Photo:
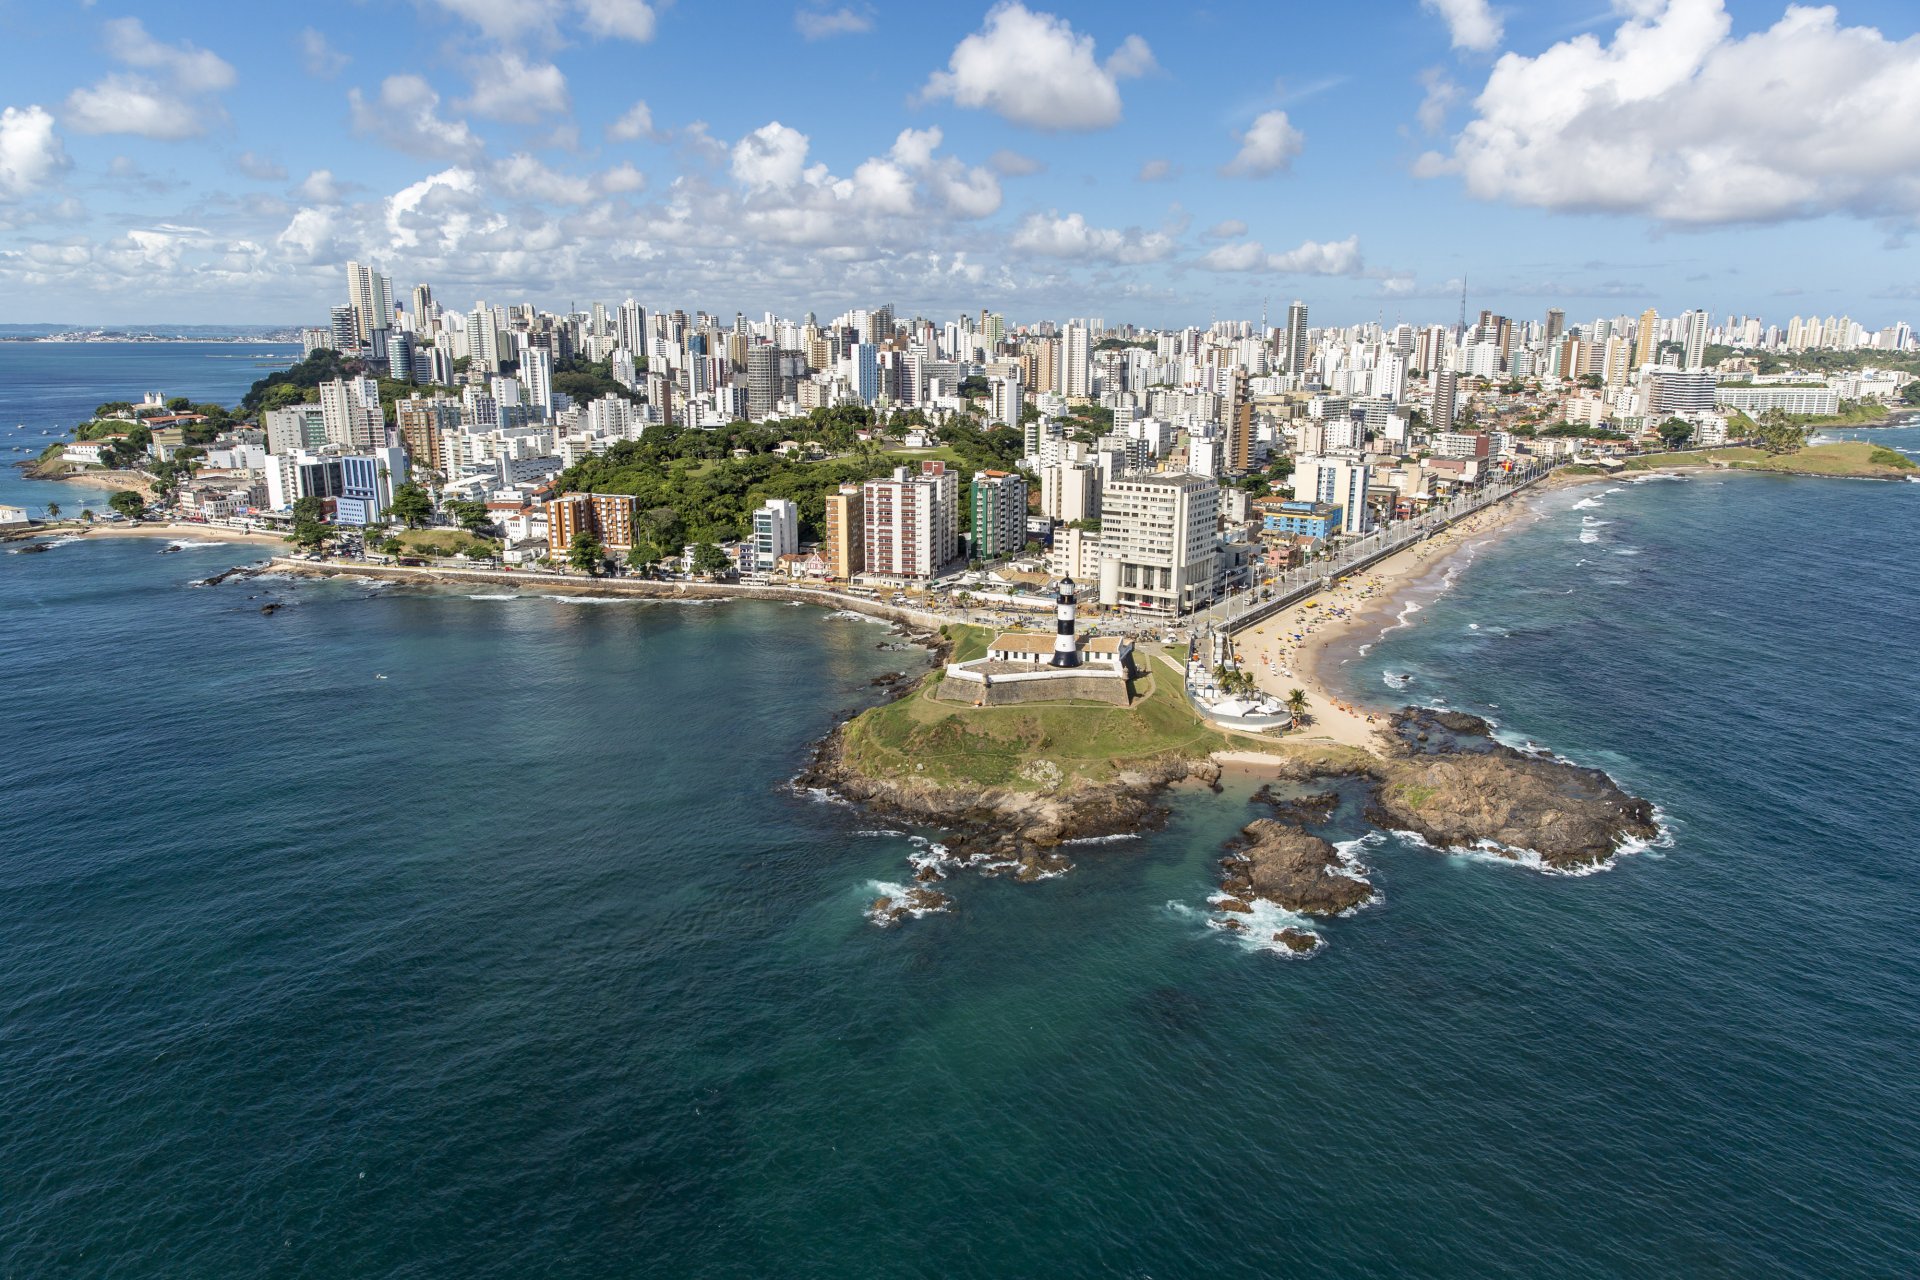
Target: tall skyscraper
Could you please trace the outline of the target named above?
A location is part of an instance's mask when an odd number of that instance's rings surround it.
[[[1632,359],[1634,368],[1638,369],[1656,359],[1658,348],[1659,315],[1655,309],[1649,307],[1640,315]]]
[[[1710,323],[1710,316],[1704,309],[1686,312],[1682,321],[1683,369],[1691,371],[1703,369],[1705,365],[1705,351]]]
[[[1296,300],[1289,305],[1284,352],[1285,372],[1297,377],[1304,374],[1308,359],[1308,307],[1304,302]]]
[[[864,510],[861,485],[842,483],[837,492],[826,495],[823,552],[832,578],[845,581],[864,570]]]
[[[1083,322],[1073,322],[1066,327],[1062,351],[1064,394],[1070,398],[1082,398],[1090,396],[1092,383],[1091,332]]]
[[[970,493],[969,549],[972,556],[984,560],[998,559],[1017,553],[1026,542],[1027,484],[1018,474],[995,471],[980,471],[973,475]]]
[[[1451,432],[1454,427],[1458,388],[1458,376],[1453,370],[1444,370],[1433,374],[1434,395],[1430,429],[1433,434]]]
[[[861,489],[864,525],[864,564],[867,572],[897,577],[926,579],[933,576],[958,555],[958,477],[941,461],[926,461],[917,474],[902,466],[888,479],[867,480]]]
[[[748,417],[756,421],[770,417],[779,398],[780,378],[778,351],[771,343],[763,343],[748,348],[746,361],[747,371]]]
[[[351,260],[347,266],[349,302],[354,309],[357,335],[360,345],[370,347],[375,345],[373,335],[376,330],[383,331],[392,328],[394,311],[391,279],[378,273],[370,266]]]
[[[1244,474],[1253,468],[1254,429],[1248,370],[1242,366],[1236,366],[1229,371],[1229,392],[1224,413],[1227,442],[1227,466],[1234,474]]]
[[[1565,311],[1554,307],[1546,312],[1546,320],[1545,341],[1550,344],[1558,339],[1565,330]]]

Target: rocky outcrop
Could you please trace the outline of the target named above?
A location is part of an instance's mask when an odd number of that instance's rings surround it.
[[[1231,901],[1258,898],[1302,914],[1336,915],[1367,903],[1374,893],[1371,883],[1345,864],[1334,846],[1297,826],[1271,819],[1260,819],[1246,827],[1229,848],[1229,856],[1221,861],[1224,873],[1221,888]]]
[[[1413,832],[1435,846],[1451,848],[1472,847],[1519,858],[1530,850],[1549,868],[1570,869],[1602,863],[1627,839],[1651,839],[1659,833],[1651,803],[1626,793],[1605,772],[1520,752],[1487,738],[1485,722],[1469,716],[1456,716],[1436,726],[1448,733],[1479,739],[1467,749],[1430,753],[1418,745],[1417,733],[1430,732],[1404,716],[1401,727],[1415,730],[1413,741],[1403,740],[1383,766],[1367,818],[1378,826]]]
[[[1271,784],[1264,784],[1253,795],[1252,802],[1267,804],[1274,812],[1276,818],[1301,824],[1320,824],[1330,821],[1340,802],[1340,794],[1334,791],[1326,791],[1289,798],[1280,797],[1275,793]]]
[[[922,886],[915,886],[897,895],[887,895],[874,899],[866,914],[871,921],[883,928],[894,927],[906,920],[949,910],[953,901],[949,895]]]

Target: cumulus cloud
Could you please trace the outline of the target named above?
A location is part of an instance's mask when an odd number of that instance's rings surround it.
[[[331,171],[324,169],[315,169],[300,184],[297,193],[303,200],[315,204],[330,204],[339,202],[343,197],[343,192]]]
[[[1584,33],[1531,58],[1509,52],[1496,64],[1451,152],[1422,155],[1414,171],[1424,176],[1458,174],[1474,197],[1554,210],[1636,213],[1679,225],[1778,221],[1837,213],[1920,221],[1920,72],[1920,36],[1892,42],[1872,27],[1840,27],[1835,9],[1793,6],[1769,29],[1736,39],[1722,0],[1623,0],[1625,18],[1608,43]]]
[[[472,66],[472,95],[461,104],[463,109],[488,118],[515,123],[535,123],[545,115],[568,111],[570,103],[565,77],[557,66],[549,62],[530,62],[514,52],[503,51],[479,59]]]
[[[68,163],[64,148],[54,129],[54,117],[38,104],[22,108],[8,107],[0,112],[0,198],[16,200],[34,193]]]
[[[1241,145],[1234,159],[1221,169],[1224,175],[1239,177],[1264,177],[1286,170],[1303,149],[1305,136],[1292,125],[1285,111],[1273,110],[1260,114],[1245,133],[1236,135]]]
[[[635,141],[656,138],[650,106],[643,100],[638,101],[607,128],[606,135],[610,141]]]
[[[805,39],[811,41],[839,35],[867,33],[873,29],[874,20],[870,9],[856,10],[849,7],[842,7],[836,10],[802,9],[796,11],[794,20],[796,28]]]
[[[1258,241],[1246,241],[1218,246],[1203,256],[1199,264],[1210,270],[1225,272],[1259,272],[1329,276],[1353,276],[1361,273],[1364,266],[1357,235],[1341,241],[1316,242],[1306,241],[1294,249],[1281,253],[1268,253]]]
[[[334,49],[324,34],[309,26],[300,32],[298,39],[303,65],[308,74],[320,79],[330,79],[339,74],[351,60],[346,55]]]
[[[138,17],[108,20],[103,26],[106,48],[109,56],[125,65],[167,76],[183,89],[202,92],[215,92],[232,87],[237,78],[234,68],[218,55],[187,42],[167,44],[152,37]]]
[[[61,113],[68,128],[83,134],[126,134],[160,140],[178,140],[201,135],[206,127],[196,106],[181,95],[167,90],[144,77],[109,75],[97,84],[72,91]]]
[[[1125,264],[1135,264],[1157,261],[1170,255],[1175,248],[1174,239],[1160,232],[1145,232],[1138,228],[1113,229],[1091,226],[1080,213],[1071,213],[1063,217],[1051,210],[1047,214],[1033,213],[1023,220],[1011,240],[1012,247],[1021,252],[1055,258],[1093,260]]]
[[[731,152],[731,173],[742,185],[755,190],[784,189],[793,187],[802,176],[810,143],[807,135],[774,120],[740,139]]]
[[[1504,34],[1502,21],[1492,10],[1486,0],[1421,0],[1422,7],[1441,16],[1448,28],[1453,48],[1486,52],[1498,46]]]
[[[1462,94],[1459,86],[1452,81],[1440,67],[1425,69],[1418,78],[1425,92],[1417,113],[1417,119],[1423,132],[1430,134],[1438,133],[1444,125],[1447,114]]]
[[[1103,65],[1097,59],[1094,38],[1076,33],[1067,21],[1054,15],[1030,11],[1017,0],[1007,0],[989,11],[982,30],[964,38],[952,53],[947,70],[934,73],[921,93],[925,99],[950,99],[962,107],[990,109],[1011,122],[1048,131],[1094,130],[1117,124],[1123,114],[1118,80],[1143,74],[1154,66],[1151,50],[1139,36],[1128,36]]]
[[[433,157],[462,157],[480,150],[480,140],[464,121],[448,119],[439,114],[440,97],[422,77],[406,73],[384,79],[377,99],[369,102],[357,87],[348,92],[354,131],[411,154]]]
[[[590,36],[624,39],[643,43],[652,40],[655,35],[657,16],[652,6],[644,0],[579,0],[583,27]]]

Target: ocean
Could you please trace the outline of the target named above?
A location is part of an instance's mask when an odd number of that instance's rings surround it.
[[[87,506],[103,511],[109,490],[75,483],[53,485],[24,481],[14,463],[32,460],[58,439],[70,439],[75,426],[90,419],[97,405],[121,399],[137,404],[149,391],[234,407],[256,380],[299,360],[299,344],[214,342],[96,343],[0,342],[0,504],[29,506],[37,519],[48,501],[74,513]]]
[[[1307,962],[1258,951],[1205,924],[1218,846],[1253,816],[1250,781],[1177,795],[1168,827],[1139,839],[1077,848],[1073,873],[1038,885],[956,879],[954,912],[881,931],[862,912],[884,884],[905,880],[913,836],[785,786],[837,715],[873,701],[872,678],[923,658],[883,649],[885,627],[782,604],[694,605],[272,580],[189,586],[253,550],[101,540],[0,559],[0,796],[0,1276],[368,1276],[1910,1276],[1920,1270],[1920,869],[1915,868],[1912,651],[1920,626],[1920,485],[1729,476],[1564,490],[1339,675],[1355,693],[1412,674],[1403,696],[1487,713],[1507,734],[1607,768],[1662,806],[1672,842],[1580,879],[1422,850],[1339,817],[1327,835],[1359,840],[1384,900],[1323,927],[1330,946]]]

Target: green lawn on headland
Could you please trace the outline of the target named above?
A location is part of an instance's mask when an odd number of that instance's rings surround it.
[[[1853,477],[1885,478],[1915,471],[1918,464],[1899,453],[1868,442],[1859,441],[1810,446],[1782,454],[1770,454],[1754,448],[1736,447],[1697,452],[1644,454],[1626,460],[1626,470],[1641,471],[1678,466],[1697,466],[1710,463],[1725,464],[1737,469]]]
[[[931,693],[937,682],[930,679],[898,701],[870,710],[848,724],[845,733],[846,762],[871,777],[921,777],[935,784],[1041,790],[1046,769],[1034,769],[1040,777],[1022,775],[1028,764],[1042,760],[1058,768],[1063,781],[1108,781],[1131,765],[1167,755],[1194,758],[1228,747],[1237,739],[1210,726],[1190,707],[1176,676],[1162,666],[1134,682],[1136,701],[1126,708],[1087,701],[981,708],[936,700]],[[968,626],[956,639],[953,661],[969,661],[984,655],[989,632]],[[1277,743],[1244,738],[1243,745],[1277,747]]]
[[[497,554],[498,544],[492,540],[470,534],[462,530],[448,529],[397,530],[394,535],[402,543],[406,554],[434,556],[451,556],[464,550],[473,549],[488,555]]]

